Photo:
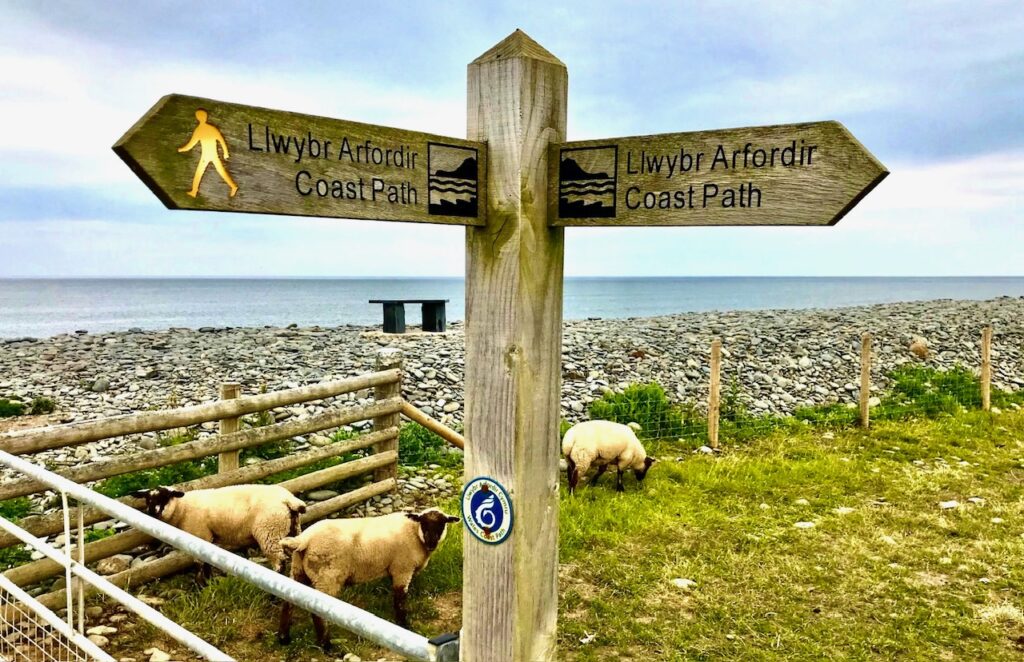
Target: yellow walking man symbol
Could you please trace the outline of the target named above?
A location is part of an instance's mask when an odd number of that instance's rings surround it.
[[[201,147],[200,159],[195,172],[191,189],[187,194],[194,198],[198,195],[201,181],[208,166],[212,163],[220,176],[230,188],[229,197],[234,197],[237,192],[238,187],[227,171],[218,153],[219,143],[225,161],[229,159],[229,152],[227,144],[220,130],[215,126],[207,122],[208,114],[205,110],[199,109],[194,113],[199,123],[187,144],[179,148],[177,152],[187,152],[193,149],[198,142]]]

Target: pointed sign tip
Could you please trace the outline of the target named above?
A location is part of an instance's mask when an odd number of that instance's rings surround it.
[[[522,30],[517,28],[514,32],[473,61],[472,64],[479,64],[518,57],[533,59],[559,65],[565,67],[564,63],[549,51],[534,40]]]

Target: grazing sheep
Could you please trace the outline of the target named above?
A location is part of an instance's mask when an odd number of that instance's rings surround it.
[[[927,341],[924,337],[917,336],[913,340],[909,348],[911,352],[918,358],[922,360],[928,359],[930,352],[929,346]]]
[[[633,430],[628,426],[609,421],[595,420],[576,424],[567,431],[562,441],[562,451],[567,460],[569,491],[573,493],[581,477],[585,475],[591,465],[597,466],[598,472],[591,481],[591,486],[595,485],[608,466],[615,465],[618,473],[616,487],[617,491],[624,491],[622,479],[624,470],[633,469],[639,485],[643,480],[647,472],[655,460],[647,456],[645,450]]]
[[[371,581],[389,575],[393,588],[394,610],[397,624],[408,627],[405,601],[408,588],[414,574],[426,566],[431,555],[445,537],[447,524],[460,521],[458,517],[450,516],[435,508],[418,513],[395,513],[378,517],[323,520],[311,526],[299,536],[286,538],[280,542],[285,551],[292,553],[292,578],[335,598],[343,586]],[[289,643],[292,605],[286,601],[282,606],[278,638],[281,643]],[[327,630],[321,617],[311,614],[318,641],[325,652],[329,646]]]
[[[137,492],[133,495],[145,499],[148,514],[202,539],[228,549],[245,547],[256,543],[275,571],[283,571],[285,556],[280,543],[284,537],[297,535],[300,531],[299,516],[307,510],[305,504],[285,488],[275,485],[237,485],[225,487],[184,492],[164,487]],[[199,576],[201,580],[209,577],[210,569],[206,563],[200,563]]]

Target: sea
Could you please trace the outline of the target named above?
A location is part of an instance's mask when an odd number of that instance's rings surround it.
[[[220,327],[380,325],[382,320],[381,305],[367,303],[371,299],[448,299],[447,320],[464,320],[464,281],[460,278],[366,278],[288,279],[200,278],[178,279],[147,278],[143,279],[0,279],[0,338],[45,337],[82,330],[93,333],[134,329],[158,330],[173,327]],[[565,279],[563,315],[566,320],[642,317],[687,312],[766,309],[828,308],[905,301],[941,299],[981,300],[1003,296],[1024,296],[1024,277],[626,277],[569,278]],[[420,323],[419,305],[406,306],[406,324]]]

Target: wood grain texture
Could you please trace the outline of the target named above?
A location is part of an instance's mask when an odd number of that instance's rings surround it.
[[[871,379],[870,381],[871,358],[872,337],[870,333],[864,333],[862,337],[860,361],[860,386],[859,399],[860,425],[865,428],[869,427],[870,421],[869,404]]]
[[[239,468],[240,451],[233,450],[220,453],[218,457],[218,473],[225,473]],[[240,417],[230,417],[219,420],[219,435],[226,435],[238,432],[240,425]],[[238,398],[241,394],[241,383],[223,383],[220,387],[220,400],[229,400]]]
[[[36,428],[0,434],[0,448],[15,455],[38,452],[46,449],[70,446],[124,435],[159,431],[244,415],[275,408],[332,397],[399,380],[401,376],[398,370],[381,373],[372,373],[351,378],[229,400],[153,412],[146,412],[41,428]]]
[[[114,465],[108,469],[100,465],[58,472],[63,476],[80,483],[84,475],[95,475],[101,472],[118,475],[131,471],[132,465],[142,468],[167,465],[191,457],[202,457],[218,451],[207,446],[199,446],[187,449],[182,447],[217,441],[219,445],[244,442],[246,446],[267,443],[267,438],[245,436],[267,428],[237,432],[226,440],[204,440],[158,450],[178,452],[180,448],[189,455],[153,455],[157,450],[131,456],[123,461],[116,459],[108,463]],[[231,472],[203,477],[174,486],[185,491],[225,486],[254,481],[295,467],[294,460],[298,457],[304,465],[322,458],[312,454],[302,456],[290,456],[243,467]],[[23,518],[18,524],[35,536],[45,536],[60,532],[63,528],[63,517],[61,512]],[[391,436],[388,431],[377,431],[342,443],[329,445],[330,454],[347,452],[369,446]],[[103,511],[89,506],[84,506],[86,525],[110,518]],[[38,491],[38,485],[26,480],[14,485],[13,493],[30,493]],[[346,411],[334,419],[338,423],[328,427],[335,427],[367,417],[350,417],[351,411]],[[0,532],[0,549],[18,542],[16,538],[4,532]],[[123,497],[118,500],[134,507],[141,507],[142,500],[131,497]],[[398,410],[401,401],[376,403],[369,407],[388,406]],[[77,517],[77,508],[71,508],[70,517]]]
[[[425,133],[173,94],[160,99],[112,148],[169,209],[180,209],[469,225],[482,225],[486,148],[479,143]],[[478,167],[477,196],[479,213],[469,217],[429,212],[428,143],[462,150],[440,149],[434,153],[434,165],[455,153],[475,156]],[[230,155],[225,161],[218,146],[215,155],[239,188],[232,198],[228,184],[218,173],[214,161],[205,169],[196,198],[189,195],[203,149],[200,143],[183,152],[199,123],[195,113],[201,109],[209,113],[206,123],[221,131]],[[384,186],[407,186],[403,195],[388,199],[389,188],[374,192],[373,178],[381,180]],[[330,194],[300,193],[316,185],[318,178],[329,182]],[[335,197],[332,185],[340,181],[340,197]],[[320,157],[314,156],[313,140],[317,141]],[[381,149],[379,163],[375,161],[374,147]],[[305,139],[302,156],[297,152]],[[287,140],[288,153],[281,151]]]
[[[468,535],[464,536],[464,587],[461,656],[467,662],[533,661],[554,659],[556,646],[560,357],[563,273],[563,229],[549,227],[546,199],[548,144],[565,139],[567,75],[564,65],[519,30],[468,67],[468,137],[489,144],[487,227],[466,229],[466,480],[487,475],[505,486],[511,497],[516,520],[508,542],[489,546]]]
[[[553,225],[566,226],[811,225],[834,225],[889,173],[840,122],[821,122],[729,129],[583,141],[550,146],[548,203]],[[579,159],[591,175],[615,175],[614,192],[587,198],[592,201],[614,201],[614,216],[567,218],[559,210],[559,172],[563,157]],[[797,159],[802,147],[816,146],[806,164],[782,165],[783,149],[795,143]],[[757,189],[759,206],[753,206],[754,195],[747,201],[751,206],[740,207],[740,185]],[[775,164],[754,168],[754,151],[765,148],[768,160],[774,149]],[[726,152],[728,167],[713,163],[720,145]],[[736,192],[732,207],[724,207],[726,188]],[[717,185],[717,195],[704,198],[704,185]],[[615,164],[606,169],[613,152],[597,151],[593,148],[615,148]],[[660,208],[662,194],[667,192],[671,209]],[[689,171],[682,171],[686,153],[693,159]],[[652,192],[654,208],[646,208],[645,199]],[[653,161],[661,160],[658,172],[650,172]],[[588,180],[566,180],[579,186]],[[676,163],[670,177],[669,167],[674,157]],[[609,184],[608,178],[588,181]],[[733,155],[738,149],[739,155],[734,169]],[[703,153],[698,170],[696,154]],[[749,142],[750,153],[743,155]]]
[[[465,449],[465,439],[462,435],[429,416],[407,401],[403,401],[401,413],[410,420],[424,427],[459,449]]]
[[[395,370],[401,374],[403,363],[403,356],[400,350],[390,347],[379,350],[376,357],[376,372]],[[401,399],[401,380],[379,385],[374,388],[374,398],[378,401],[388,401],[392,399]],[[377,431],[401,426],[401,416],[399,411],[378,416],[373,418],[373,429]],[[390,478],[397,478],[397,465],[381,466],[375,471],[374,480],[378,482]],[[398,450],[398,438],[383,441],[374,446],[374,453]]]
[[[716,338],[712,341],[710,355],[710,372],[708,418],[708,437],[710,447],[714,449],[719,447],[720,401],[721,380],[720,375],[722,341]]]
[[[991,354],[992,336],[993,330],[991,326],[985,326],[982,331],[981,354],[981,367],[980,382],[982,405],[984,411],[991,411]]]

